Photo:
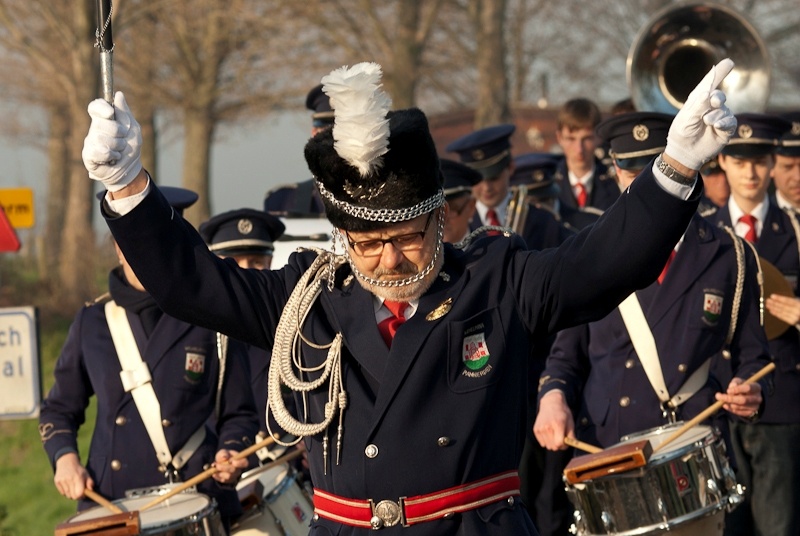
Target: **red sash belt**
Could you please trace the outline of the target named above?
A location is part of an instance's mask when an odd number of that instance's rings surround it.
[[[520,494],[520,481],[517,471],[510,471],[469,483],[428,494],[411,497],[401,497],[397,500],[349,499],[315,488],[313,499],[315,513],[320,517],[352,526],[376,529],[393,526],[399,523],[405,526],[442,518],[456,513],[470,510]]]

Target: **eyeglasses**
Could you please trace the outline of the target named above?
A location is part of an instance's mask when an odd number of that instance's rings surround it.
[[[357,242],[352,240],[349,233],[345,232],[350,247],[361,257],[375,257],[381,255],[385,244],[391,243],[394,248],[402,252],[418,251],[423,247],[425,235],[432,219],[433,212],[429,212],[425,226],[422,231],[395,236],[387,239],[371,239]]]

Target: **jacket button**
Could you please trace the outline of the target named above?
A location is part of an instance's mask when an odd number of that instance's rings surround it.
[[[111,465],[112,470],[117,471],[119,471],[121,468],[121,462],[117,460],[113,460],[110,465]]]
[[[126,424],[127,420],[125,416],[118,416],[115,420],[115,424],[119,426],[122,426]]]
[[[365,449],[365,453],[368,458],[373,459],[377,457],[379,451],[377,446],[373,444],[369,444]]]
[[[162,421],[162,425],[165,429],[166,428],[172,425],[171,421],[170,421],[167,419],[163,419]]]
[[[678,367],[678,371],[682,373],[686,372],[687,368],[687,365],[683,364],[679,364]]]
[[[450,438],[446,436],[443,436],[439,438],[438,437],[437,444],[439,447],[445,447],[449,445],[450,443]]]
[[[635,363],[633,359],[627,359],[625,363],[625,368],[630,369],[634,367]]]
[[[580,420],[580,424],[584,426],[585,426],[589,424],[589,421],[587,417],[582,417]]]
[[[619,403],[621,407],[628,407],[630,403],[630,398],[626,396],[620,399]]]

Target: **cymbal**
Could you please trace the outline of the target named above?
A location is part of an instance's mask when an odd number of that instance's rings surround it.
[[[782,273],[770,262],[759,256],[759,260],[763,277],[763,292],[764,300],[773,294],[794,297],[794,292],[790,283]],[[774,316],[765,308],[764,311],[764,327],[768,340],[772,340],[782,335],[791,326]]]

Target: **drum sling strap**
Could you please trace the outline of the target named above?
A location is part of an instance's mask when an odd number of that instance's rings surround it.
[[[706,359],[702,365],[683,383],[678,393],[671,397],[666,387],[655,341],[635,292],[625,299],[618,307],[634,348],[649,380],[661,403],[666,415],[668,410],[673,410],[690,398],[707,382],[711,362],[711,358]],[[732,239],[736,256],[737,270],[737,278],[731,313],[731,320],[722,353],[726,358],[730,356],[729,348],[734,336],[743,292],[745,273],[744,241],[736,235],[730,227],[723,228]],[[671,411],[673,418],[675,411]]]
[[[204,425],[200,426],[192,435],[181,450],[173,456],[169,449],[162,424],[160,404],[153,389],[151,374],[147,364],[143,361],[130,326],[125,310],[112,300],[105,304],[105,314],[115,348],[122,368],[120,375],[125,392],[130,392],[153,445],[162,470],[166,471],[170,464],[176,469],[180,469],[189,459],[204,440],[206,433]]]
[[[677,393],[671,397],[666,386],[655,341],[635,292],[634,292],[619,305],[619,309],[633,345],[648,378],[663,407],[674,409],[681,405],[706,384],[710,367],[711,359],[706,359],[702,365],[685,381]]]

